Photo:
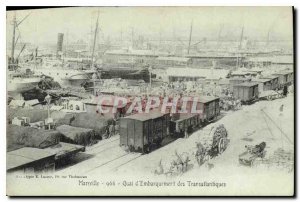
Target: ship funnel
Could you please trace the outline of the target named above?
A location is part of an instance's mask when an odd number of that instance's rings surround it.
[[[60,58],[62,54],[63,48],[63,40],[64,34],[62,33],[58,33],[57,44],[57,57],[59,57]]]

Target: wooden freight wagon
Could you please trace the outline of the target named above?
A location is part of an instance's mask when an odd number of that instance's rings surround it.
[[[258,90],[260,94],[262,92],[265,91],[273,90],[272,81],[272,79],[270,78],[257,78],[259,79],[254,79],[251,81],[259,83],[258,84]]]
[[[291,71],[283,71],[281,72],[272,74],[275,76],[278,76],[279,78],[278,82],[279,84],[279,88],[283,88],[284,86],[288,86],[292,84],[294,79],[294,73]]]
[[[198,101],[197,108],[198,106],[201,111],[202,109],[202,113],[200,113],[201,124],[202,123],[206,123],[211,121],[218,117],[220,114],[220,99],[219,97],[207,96],[201,96]]]
[[[238,84],[234,86],[233,91],[233,95],[235,99],[237,99],[241,100],[242,103],[244,103],[248,104],[258,99],[259,94],[258,87],[258,83],[252,82],[247,82],[239,84]]]
[[[220,99],[219,97],[209,96],[200,96],[196,98],[192,98],[187,102],[186,109],[187,113],[193,114],[197,114],[198,115],[201,122],[208,122],[212,120],[217,117],[220,113]],[[196,104],[193,103],[196,102]]]
[[[271,90],[275,90],[279,88],[279,76],[271,75],[266,76],[262,77],[262,79],[270,79],[271,85]]]
[[[143,113],[131,115],[126,117],[122,117],[120,120],[120,146],[128,147],[130,151],[135,151],[143,153],[149,152],[154,149],[160,146],[163,139],[168,135],[169,131],[168,132],[169,124],[169,113],[164,114],[160,112],[156,111],[151,111],[148,113]]]
[[[236,77],[234,78],[230,78],[229,81],[229,87],[230,91],[233,91],[233,86],[244,82],[248,82],[251,81],[251,78],[242,78]]]
[[[170,134],[177,137],[183,137],[188,134],[192,132],[196,128],[200,125],[200,121],[199,116],[198,114],[174,114],[171,119],[169,127],[170,129]]]

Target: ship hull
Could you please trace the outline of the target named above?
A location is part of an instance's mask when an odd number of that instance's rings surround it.
[[[17,95],[18,95],[29,90],[31,90],[37,87],[38,83],[40,82],[40,78],[35,78],[37,79],[19,79],[15,80],[15,79],[8,80],[7,86],[7,90],[8,94],[12,96]]]

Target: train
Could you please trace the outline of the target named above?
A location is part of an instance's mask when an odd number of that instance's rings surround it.
[[[120,118],[120,146],[128,148],[128,150],[143,153],[147,153],[161,146],[163,141],[167,137],[171,137],[175,138],[188,137],[189,134],[197,130],[218,119],[220,112],[220,98],[212,96],[203,96],[196,102],[196,109],[201,111],[193,114],[191,110],[194,100],[187,101],[186,105],[187,113],[182,113],[178,112],[174,113],[165,113],[150,111],[150,113],[144,114],[136,114]],[[264,91],[270,89],[274,90],[283,88],[293,83],[293,73],[285,71],[268,77],[270,82],[270,84],[263,83],[263,88],[259,88],[259,82],[252,80],[245,80],[241,82],[234,83],[232,86],[233,94],[233,98],[240,101],[243,104],[251,104],[259,100],[260,89]],[[266,80],[267,82],[267,79],[261,79],[261,81]]]
[[[203,127],[217,118],[220,114],[219,97],[205,96],[197,101],[197,109],[201,110],[201,113],[171,113],[169,112],[163,113],[159,110],[154,109],[148,113],[140,113],[120,118],[120,127],[119,131],[120,135],[120,146],[125,148],[132,152],[148,153],[160,147],[161,147],[163,140],[167,137],[171,137],[174,139],[182,137],[185,137],[192,132]],[[186,106],[192,106],[191,103]]]

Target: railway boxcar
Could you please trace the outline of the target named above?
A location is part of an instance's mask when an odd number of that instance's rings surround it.
[[[120,120],[120,146],[126,147],[131,151],[135,151],[143,153],[146,153],[160,146],[161,143],[165,136],[167,136],[169,132],[169,117],[170,117],[168,113],[162,113],[158,111],[151,111],[148,113],[143,113],[131,115],[126,117],[122,117]]]
[[[294,75],[292,71],[281,71],[283,72],[279,72],[272,75],[280,77],[279,78],[278,80],[279,88],[283,88],[284,86],[288,86],[292,84],[294,79]]]
[[[246,103],[248,104],[258,99],[259,94],[258,87],[258,83],[254,82],[246,82],[244,83],[238,84],[233,87],[233,95],[235,99],[237,99],[241,100],[242,103]]]
[[[200,121],[199,116],[198,114],[174,114],[170,121],[169,128],[170,134],[177,137],[182,137],[186,134],[184,133],[189,133],[191,132],[200,125]]]
[[[188,101],[187,104],[186,109],[187,107],[187,113],[181,113],[173,114],[172,118],[170,122],[170,132],[174,135],[183,137],[184,133],[188,133],[192,132],[195,128],[202,126],[218,117],[220,114],[220,108],[219,101],[220,103],[220,98],[212,96],[202,96],[200,97],[199,97],[195,106],[196,106],[195,110],[197,110],[197,112],[193,112],[193,105],[194,105],[193,101]]]
[[[273,90],[272,79],[270,78],[257,78],[259,79],[254,79],[251,81],[256,82],[258,83],[258,87],[259,93],[260,93],[264,91]]]
[[[233,86],[235,86],[237,84],[244,83],[242,82],[247,82],[251,81],[251,78],[245,78],[233,77],[235,78],[230,78],[229,81],[230,85],[229,83],[229,88],[232,92],[233,90]]]
[[[261,77],[264,79],[264,78],[268,78],[271,79],[271,90],[275,90],[278,89],[279,85],[279,76],[272,75],[268,75],[268,76]]]
[[[218,117],[220,114],[220,99],[219,97],[209,96],[201,96],[198,101],[197,108],[199,107],[199,109],[203,112],[199,114],[201,122],[202,123],[210,122],[211,121]]]

